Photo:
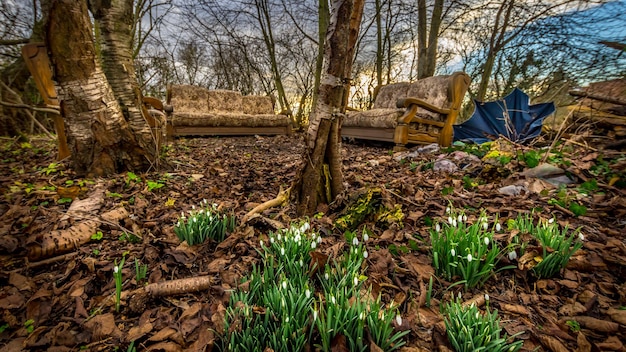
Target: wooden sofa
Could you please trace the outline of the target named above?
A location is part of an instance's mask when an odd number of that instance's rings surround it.
[[[168,87],[165,110],[168,116],[168,133],[169,137],[178,136],[231,135],[261,135],[292,134],[291,121],[289,116],[275,113],[272,98],[268,96],[249,95],[245,97],[236,91],[224,90],[211,90],[201,87],[189,85],[172,85]]]
[[[347,111],[341,127],[341,136],[350,138],[394,142],[396,151],[406,149],[406,144],[425,144],[438,143],[443,146],[451,145],[453,137],[453,126],[456,121],[462,103],[470,82],[470,78],[465,72],[456,72],[455,74],[430,77],[412,83],[406,82],[395,83],[381,87],[377,95],[372,109],[365,111]]]

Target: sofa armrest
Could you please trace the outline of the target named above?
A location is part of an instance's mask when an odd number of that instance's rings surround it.
[[[450,109],[444,108],[440,108],[425,101],[417,98],[408,97],[408,98],[399,99],[397,102],[397,108],[410,108],[412,104],[430,111],[442,114],[446,114],[446,115],[450,113]]]

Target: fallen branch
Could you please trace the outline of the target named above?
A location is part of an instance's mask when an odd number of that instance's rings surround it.
[[[613,97],[601,94],[595,93],[590,93],[586,91],[570,90],[569,93],[570,95],[598,100],[609,103],[620,105],[626,105],[626,100],[618,97]]]
[[[289,198],[291,187],[285,190],[281,187],[277,196],[273,199],[265,202],[257,206],[248,212],[242,219],[241,223],[244,224],[254,215],[262,212],[273,207],[280,206],[284,204]]]
[[[52,113],[55,114],[60,115],[60,111],[56,109],[52,108],[44,108],[33,106],[26,104],[11,103],[3,101],[0,101],[0,105],[1,105],[12,108],[18,108],[25,109],[33,111],[48,113]]]
[[[166,296],[196,292],[210,289],[212,282],[212,276],[200,276],[198,277],[194,277],[167,281],[149,284],[143,289],[153,297]]]

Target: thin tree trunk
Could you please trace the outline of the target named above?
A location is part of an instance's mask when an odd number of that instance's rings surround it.
[[[434,2],[433,9],[430,21],[430,28],[427,24],[427,9],[425,0],[418,0],[418,79],[420,79],[433,76],[436,69],[437,51],[439,32],[441,26],[443,9],[444,4],[443,0],[437,0]]]
[[[341,171],[340,138],[341,119],[345,110],[349,88],[349,81],[351,74],[351,68],[363,10],[364,0],[333,0],[331,6],[332,10],[332,17],[328,28],[325,49],[324,75],[320,85],[318,99],[310,118],[311,122],[308,132],[307,141],[307,150],[304,157],[303,164],[299,177],[295,184],[295,192],[298,202],[298,211],[301,215],[312,214],[316,211],[319,204],[332,202],[336,196],[343,191],[343,176]]]
[[[103,71],[97,59],[92,33],[91,21],[88,14],[86,1],[66,0],[52,0],[48,21],[46,42],[50,52],[56,80],[60,88],[59,96],[61,113],[65,120],[68,141],[72,154],[73,168],[78,175],[96,176],[109,174],[127,170],[146,170],[151,164],[152,151],[148,151],[139,144],[126,120]]]
[[[329,10],[328,0],[318,0],[318,54],[316,59],[315,80],[313,90],[312,107],[316,107],[319,92],[324,60],[324,51],[327,28],[328,28],[330,15]]]

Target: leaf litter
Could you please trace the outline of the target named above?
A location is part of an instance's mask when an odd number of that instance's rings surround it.
[[[350,195],[369,193],[376,199],[376,207],[357,215],[356,230],[369,232],[366,280],[387,304],[397,306],[404,323],[398,329],[410,329],[406,351],[450,350],[439,306],[459,294],[465,302],[483,306],[485,292],[491,297],[491,305],[499,310],[506,333],[522,339],[526,350],[583,351],[626,351],[626,205],[624,186],[625,154],[609,150],[602,154],[575,146],[566,153],[545,153],[542,161],[530,148],[499,141],[488,150],[451,151],[429,146],[392,154],[390,145],[350,142],[342,144],[346,195],[309,221],[323,237],[322,250],[312,253],[321,262],[337,255],[347,240],[334,224],[351,206]],[[205,199],[240,218],[290,186],[297,173],[305,146],[301,136],[184,138],[166,148],[170,169],[142,174],[125,173],[98,180],[77,179],[66,161],[55,163],[49,151],[55,146],[35,139],[27,146],[3,140],[0,168],[2,197],[0,204],[0,348],[9,351],[61,351],[126,349],[131,343],[139,350],[166,351],[211,351],[224,323],[229,294],[240,285],[258,260],[259,239],[267,240],[267,233],[297,220],[294,203],[268,209],[235,230],[224,242],[189,246],[179,241],[173,230],[177,218]],[[567,267],[554,278],[534,280],[525,268],[523,258],[501,260],[518,268],[500,271],[481,288],[468,289],[434,276],[428,233],[433,220],[443,218],[449,204],[477,212],[481,209],[503,221],[534,211],[535,215],[577,228],[584,234],[584,247],[573,255]],[[122,309],[115,313],[114,261],[127,257],[123,270]],[[368,213],[378,212],[382,204],[393,215],[393,221],[382,222]],[[506,229],[497,239],[509,244],[516,232]],[[137,281],[136,270],[145,264],[146,278]],[[337,336],[335,349],[344,349],[343,336]],[[426,299],[432,276],[432,296]]]

